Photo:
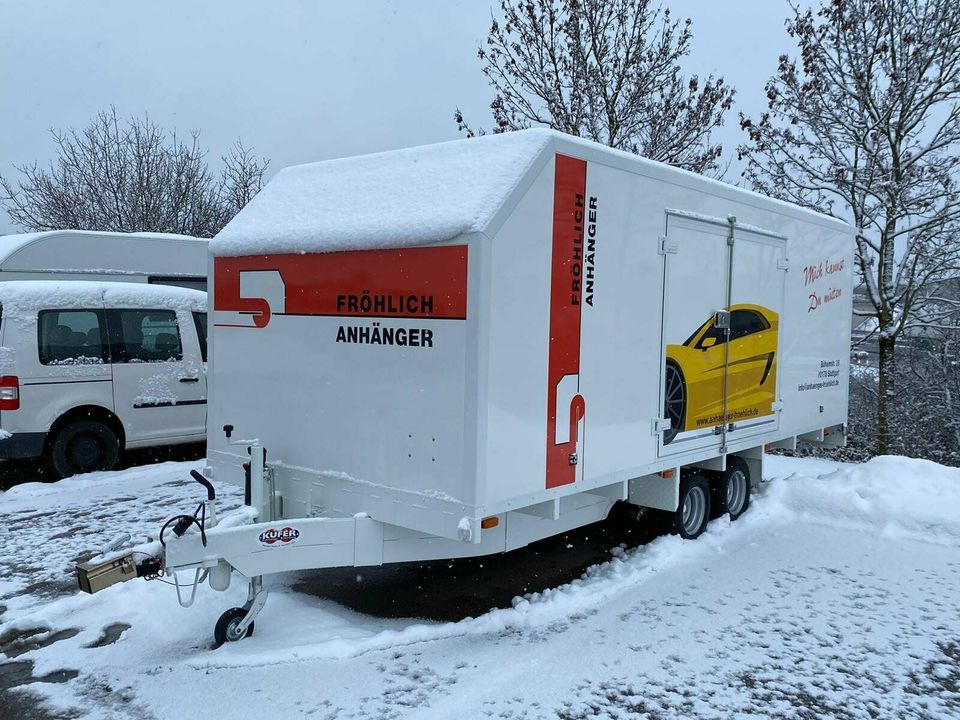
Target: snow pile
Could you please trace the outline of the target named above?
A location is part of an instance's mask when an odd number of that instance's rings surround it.
[[[583,577],[565,585],[514,599],[513,608],[494,609],[484,615],[454,623],[411,624],[399,630],[369,624],[344,626],[331,636],[329,624],[315,625],[311,620],[317,610],[304,606],[296,596],[274,596],[270,602],[286,606],[276,612],[287,618],[306,612],[289,628],[272,628],[269,637],[226,647],[219,652],[191,657],[189,664],[199,667],[234,667],[312,659],[349,657],[375,650],[463,636],[483,635],[549,626],[575,614],[593,611],[618,595],[637,587],[661,571],[723,551],[723,545],[758,530],[758,524],[772,529],[791,522],[807,521],[839,528],[871,532],[892,540],[901,538],[960,547],[960,470],[930,462],[900,457],[882,457],[857,466],[822,460],[768,457],[768,464],[776,481],[761,489],[746,520],[732,524],[726,519],[715,520],[699,542],[688,542],[675,537],[663,537],[646,546],[624,551],[615,548],[611,561],[589,568]]]
[[[407,246],[445,241],[464,233],[482,231],[545,147],[559,133],[534,129],[284,168],[213,240],[210,248],[215,255],[242,255],[263,253],[318,252]]]
[[[960,598],[960,471],[919,460],[885,456],[857,466],[823,460],[769,457],[766,477],[748,513],[735,523],[718,518],[695,543],[667,536],[633,549],[612,548],[610,561],[592,567],[576,581],[514,600],[513,606],[452,623],[373,618],[294,589],[297,574],[266,578],[271,595],[252,638],[211,651],[211,623],[227,606],[243,604],[246,588],[239,577],[225,594],[201,587],[193,609],[177,607],[174,587],[135,580],[90,597],[49,585],[59,573],[66,581],[76,551],[116,531],[150,532],[199,493],[186,474],[193,464],[177,464],[76,478],[51,485],[21,486],[0,497],[7,533],[0,541],[7,560],[0,573],[6,607],[0,634],[40,628],[38,648],[25,650],[17,660],[33,663],[34,678],[75,668],[80,677],[63,684],[36,684],[30,687],[63,709],[88,708],[92,718],[171,716],[186,697],[197,711],[241,717],[273,713],[291,717],[461,717],[465,706],[503,717],[625,717],[641,714],[666,718],[769,717],[951,717],[960,704],[955,682]],[[240,502],[240,489],[217,485],[226,504]],[[517,656],[532,670],[517,690]],[[118,642],[100,642],[113,624],[122,628]],[[32,568],[49,567],[49,576],[30,577]]]
[[[806,519],[827,523],[836,527],[869,529],[887,538],[903,538],[960,547],[960,469],[947,467],[929,461],[895,456],[881,456],[862,464],[837,465],[824,472],[812,464],[813,472],[798,472],[773,483],[765,499],[764,512],[785,518]],[[784,471],[805,468],[804,461],[770,458],[775,475]]]

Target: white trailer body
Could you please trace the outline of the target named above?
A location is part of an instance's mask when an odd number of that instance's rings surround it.
[[[129,233],[71,230],[56,230],[43,232],[0,236],[0,280],[89,280],[135,282],[176,286],[206,291],[208,240],[184,235],[157,233]]]
[[[602,518],[615,500],[676,511],[682,467],[722,469],[733,454],[751,463],[757,481],[764,445],[792,446],[799,438],[842,443],[847,412],[853,247],[852,228],[836,220],[670,167],[557,133],[539,129],[286,169],[212,241],[212,319],[207,475],[242,483],[247,446],[232,444],[219,430],[223,426],[267,449],[269,493],[257,503],[261,518],[304,533],[303,518],[370,518],[365,550],[351,528],[346,554],[323,564],[358,564],[503,551]],[[285,562],[271,545],[265,566],[304,566],[302,560]],[[681,388],[685,406],[666,396],[669,381]]]
[[[553,132],[533,130],[291,168],[282,171],[211,243],[213,339],[209,346],[208,478],[245,484],[245,507],[220,518],[210,480],[194,472],[208,496],[193,515],[174,516],[164,525],[157,543],[111,552],[77,567],[80,587],[92,592],[136,576],[173,575],[181,604],[190,605],[201,581],[224,591],[235,569],[250,580],[247,602],[222,614],[213,633],[218,643],[246,638],[267,598],[261,575],[283,571],[480,555],[505,551],[604,518],[617,501],[669,513],[677,533],[692,538],[704,531],[714,501],[733,519],[748,507],[751,480],[760,481],[765,447],[794,447],[798,438],[842,445],[847,411],[853,233],[846,224],[718,182]],[[179,575],[193,569],[190,595],[182,596]]]

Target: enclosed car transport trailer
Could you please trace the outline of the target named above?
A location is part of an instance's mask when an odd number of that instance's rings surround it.
[[[761,480],[764,448],[794,447],[798,439],[842,445],[847,411],[853,230],[840,221],[664,165],[551,131],[530,130],[284,169],[211,243],[212,321],[207,478],[246,484],[247,507],[218,523],[212,489],[200,514],[172,519],[157,562],[118,551],[80,568],[81,584],[105,585],[128,576],[194,569],[190,582],[225,589],[234,569],[251,580],[248,603],[221,616],[216,633],[220,641],[245,637],[265,599],[261,575],[298,569],[366,565],[503,552],[604,518],[617,501],[670,514],[680,535],[696,538],[717,508],[735,517],[747,509],[751,485]]]

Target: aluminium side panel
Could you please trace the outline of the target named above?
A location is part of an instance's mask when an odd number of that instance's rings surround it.
[[[850,233],[822,228],[811,224],[801,228],[790,240],[788,253],[789,269],[786,275],[784,322],[786,329],[781,350],[780,387],[782,410],[779,436],[788,437],[847,422],[854,252],[854,243]]]
[[[642,178],[622,170],[560,152],[551,154],[526,193],[492,239],[491,250],[487,393],[488,413],[484,446],[486,492],[482,506],[491,512],[518,507],[632,477],[635,469],[655,458],[656,440],[650,425],[656,415],[662,264],[657,242],[663,223],[640,186]]]
[[[652,423],[664,415],[665,354],[704,328],[717,310],[734,309],[739,323],[751,312],[768,317],[762,333],[730,344],[737,369],[727,389],[740,414],[726,438],[730,452],[846,421],[852,246],[851,231],[839,222],[670,168],[634,161],[619,154],[559,140],[529,191],[492,237],[486,386],[487,418],[481,444],[484,495],[480,505],[488,515],[708,458],[720,452],[720,439],[709,426],[709,444],[660,454]],[[683,218],[689,226],[714,227],[716,258],[688,244],[684,252],[695,262],[687,276],[670,278],[670,217]],[[715,382],[700,404],[720,406],[723,385]],[[665,313],[681,311],[683,324],[664,326]],[[735,217],[734,251],[727,252],[727,227]]]

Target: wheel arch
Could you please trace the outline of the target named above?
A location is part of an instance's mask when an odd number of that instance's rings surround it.
[[[45,455],[49,454],[51,445],[55,437],[61,430],[72,422],[79,420],[93,420],[102,422],[112,430],[118,439],[120,451],[125,448],[125,433],[123,425],[119,418],[109,409],[99,405],[86,404],[71,408],[60,415],[51,425],[44,447]]]

